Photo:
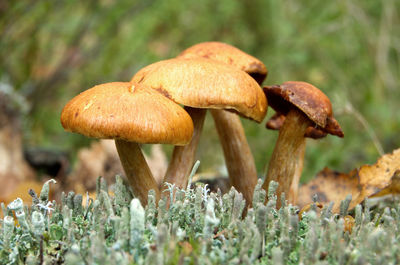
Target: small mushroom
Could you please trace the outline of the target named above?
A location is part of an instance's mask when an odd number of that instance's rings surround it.
[[[283,192],[288,195],[292,184],[295,178],[299,178],[302,170],[305,150],[305,136],[310,127],[315,127],[320,131],[341,137],[345,136],[344,135],[338,123],[333,116],[332,107],[329,98],[317,88],[310,84],[305,82],[295,81],[288,81],[281,85],[269,86],[264,87],[264,91],[271,107],[279,113],[285,115],[283,123],[280,127],[279,136],[269,163],[266,179],[263,185],[264,190],[268,188],[269,183],[273,180],[279,183],[277,192],[278,196]],[[279,122],[277,117],[274,121],[276,127]],[[296,199],[296,193],[291,196]],[[290,198],[289,201],[294,199]]]
[[[298,189],[300,179],[303,168],[304,162],[304,158],[306,143],[304,140],[304,145],[303,143],[299,148],[303,149],[299,151],[299,158],[297,162],[295,173],[293,177],[293,181],[287,198],[290,203],[295,204],[297,203]],[[268,120],[266,124],[266,128],[272,130],[280,130],[285,120],[285,115],[281,113],[277,112]],[[317,128],[313,126],[309,126],[306,130],[304,137],[309,138],[315,139],[319,139],[324,137],[328,134],[322,130]]]
[[[266,67],[261,61],[254,57],[231,45],[225,43],[217,42],[204,42],[192,46],[184,50],[177,58],[198,58],[200,57],[216,61],[230,65],[239,69],[247,73],[251,76],[256,80],[258,84],[262,84],[266,77],[268,72]]]
[[[227,110],[213,109],[211,111],[223,150],[226,164],[228,171],[231,184],[239,191],[243,193],[248,203],[252,196],[255,185],[256,186],[258,177],[254,159],[247,141],[242,124],[238,115]],[[263,82],[267,75],[267,69],[261,61],[235,47],[225,43],[217,42],[204,42],[190,47],[181,53],[177,58],[203,58],[224,63],[230,65],[247,73],[260,84]]]
[[[246,73],[234,67],[218,62],[201,58],[189,59],[176,58],[155,63],[144,68],[134,75],[132,81],[145,84],[160,92],[167,97],[184,106],[193,119],[194,127],[194,134],[191,143],[183,147],[175,147],[171,161],[165,177],[165,181],[176,184],[177,187],[184,188],[187,182],[187,178],[193,165],[197,146],[204,120],[206,109],[228,109],[248,118],[261,122],[265,116],[267,105],[266,98],[259,85]],[[242,180],[245,189],[255,189],[247,182]],[[248,195],[245,200],[252,200]]]
[[[161,143],[183,145],[189,142],[193,133],[193,124],[191,118],[180,106],[164,97],[157,92],[141,84],[125,82],[114,82],[99,85],[85,91],[73,98],[64,108],[61,114],[61,124],[68,131],[82,134],[90,137],[106,139],[114,139],[124,170],[134,193],[140,200],[143,205],[147,204],[148,191],[152,189],[156,192],[157,201],[160,196],[160,191],[144,158],[139,143]]]

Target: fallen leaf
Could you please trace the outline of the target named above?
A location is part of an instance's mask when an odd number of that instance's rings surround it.
[[[392,178],[392,181],[390,185],[376,194],[371,197],[381,197],[390,194],[400,194],[400,170],[396,170]]]
[[[44,182],[32,181],[25,181],[21,183],[12,191],[12,193],[5,197],[0,196],[0,202],[4,202],[6,206],[8,204],[17,198],[21,198],[25,204],[31,204],[32,202],[32,197],[28,194],[29,189],[33,189],[39,197]],[[51,187],[50,190],[50,199],[54,199],[53,193]]]
[[[362,202],[366,198],[374,196],[382,196],[391,193],[400,193],[400,149],[396,149],[390,154],[386,154],[380,158],[374,165],[364,165],[359,170],[355,169],[347,173],[340,173],[327,168],[323,169],[312,181],[300,187],[298,203],[301,208],[312,202],[312,195],[317,194],[319,203],[326,204],[333,201],[334,205],[332,211],[335,213],[339,212],[340,203],[348,194],[352,194],[352,200],[349,207],[349,210],[353,209],[356,205]]]
[[[320,210],[321,208],[322,210],[323,206],[321,203],[317,202],[318,203],[310,203],[306,205],[300,210],[298,214],[299,218],[299,220],[302,220],[303,216],[303,213],[307,212],[311,210],[313,205],[315,204]]]
[[[360,188],[358,179],[356,176],[358,171],[352,171],[349,173],[342,173],[334,171],[328,168],[324,168],[313,180],[306,184],[301,186],[299,190],[298,204],[301,208],[311,203],[312,201],[312,197],[316,194],[318,197],[318,201],[323,204],[327,204],[332,201],[335,203],[333,209],[334,213],[339,207],[341,202],[348,194],[352,194],[353,198],[360,193],[359,188]]]
[[[355,225],[355,219],[351,216],[350,215],[346,215],[343,219],[344,219],[344,231],[346,231],[350,233],[351,234],[353,226]]]

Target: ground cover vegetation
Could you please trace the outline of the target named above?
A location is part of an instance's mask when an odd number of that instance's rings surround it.
[[[252,206],[244,217],[245,202],[242,195],[233,189],[224,195],[220,193],[210,193],[206,185],[201,184],[182,190],[177,190],[175,202],[171,197],[164,197],[156,207],[154,193],[149,193],[148,204],[144,209],[138,199],[132,199],[132,194],[118,175],[115,184],[108,187],[104,180],[99,177],[95,199],[71,192],[63,195],[60,202],[48,201],[49,185],[53,187],[52,181],[46,182],[40,194],[30,193],[33,197],[32,205],[24,206],[22,200],[18,199],[6,206],[2,204],[3,212],[0,257],[1,264],[99,264],[281,264],[396,264],[400,261],[398,240],[400,224],[399,204],[377,204],[367,199],[362,206],[358,204],[351,213],[354,218],[349,215],[348,208],[351,198],[346,198],[341,204],[339,213],[333,215],[332,210],[333,203],[321,209],[315,204],[311,204],[307,211],[300,212],[298,207],[283,203],[280,209],[275,208],[278,200],[285,198],[277,198],[274,192],[278,185],[272,181],[267,192],[261,188],[261,182],[256,186]],[[173,194],[174,186],[169,184],[166,189]],[[165,207],[170,199],[170,208]],[[268,197],[268,204],[264,203]]]

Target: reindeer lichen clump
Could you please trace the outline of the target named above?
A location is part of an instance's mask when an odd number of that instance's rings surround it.
[[[359,205],[354,210],[354,221],[349,227],[347,208],[349,197],[342,204],[340,214],[335,215],[331,212],[332,204],[325,207],[319,212],[316,204],[311,205],[309,212],[303,212],[299,219],[299,210],[296,206],[286,205],[284,197],[278,198],[275,194],[277,184],[272,181],[267,192],[263,188],[260,180],[255,189],[252,204],[244,218],[245,202],[242,195],[232,188],[227,194],[210,193],[206,185],[198,184],[193,188],[177,189],[171,184],[167,188],[175,200],[165,196],[156,204],[154,191],[149,193],[147,206],[143,208],[137,199],[133,199],[130,190],[123,183],[121,178],[117,177],[117,181],[111,188],[115,195],[111,195],[110,189],[103,179],[99,179],[95,199],[72,193],[63,194],[61,202],[48,202],[49,182],[45,184],[39,196],[32,192],[33,200],[31,207],[24,206],[22,200],[18,199],[6,206],[2,203],[3,217],[1,223],[0,264],[37,264],[41,262],[45,264],[63,263],[68,264],[178,264],[187,264],[200,261],[207,264],[314,264],[323,262],[342,264],[357,264],[370,263],[393,264],[400,259],[399,244],[392,244],[400,235],[400,208],[398,204],[393,208],[385,207],[380,213],[371,214],[369,200],[363,206]],[[282,206],[279,210],[275,207],[279,198]]]

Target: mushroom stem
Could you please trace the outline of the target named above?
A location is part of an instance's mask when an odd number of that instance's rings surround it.
[[[301,176],[303,168],[304,162],[304,158],[306,146],[306,141],[303,141],[302,145],[298,148],[300,148],[297,159],[296,164],[295,174],[293,178],[292,184],[287,198],[289,202],[293,205],[297,204],[298,193],[299,183]]]
[[[148,191],[152,189],[155,191],[156,197],[156,202],[158,202],[160,198],[160,191],[154,178],[146,162],[140,147],[138,143],[133,142],[129,142],[122,140],[115,140],[116,147],[123,167],[128,180],[131,186],[135,196],[139,198],[140,201],[143,206],[147,205],[148,195]]]
[[[237,114],[224,110],[212,109],[211,111],[223,150],[226,164],[228,171],[231,184],[240,192],[242,193],[248,205],[252,202],[254,189],[257,183],[257,172],[253,156],[247,141],[240,119]]]
[[[171,160],[164,178],[164,182],[173,183],[176,187],[181,188],[186,188],[188,181],[189,175],[194,163],[197,148],[203,126],[205,118],[206,113],[206,109],[193,108],[185,106],[184,108],[193,120],[194,130],[192,139],[188,145],[182,146],[175,146],[173,152]]]
[[[304,155],[305,138],[304,135],[308,126],[310,126],[312,123],[306,116],[296,109],[291,109],[287,115],[284,123],[279,132],[279,136],[270,160],[266,179],[262,187],[267,191],[270,181],[275,180],[279,185],[276,193],[279,199],[281,194],[283,192],[288,196],[291,185],[296,174],[297,168],[300,169],[299,163]],[[277,206],[280,207],[280,201],[278,198]],[[298,171],[296,175],[300,175]]]

